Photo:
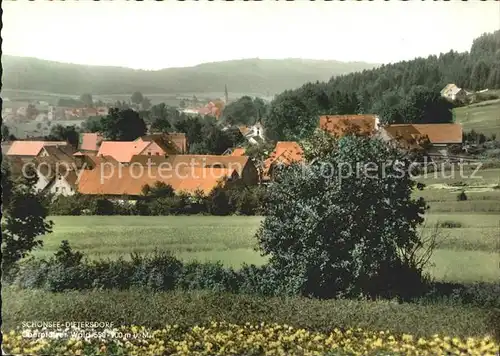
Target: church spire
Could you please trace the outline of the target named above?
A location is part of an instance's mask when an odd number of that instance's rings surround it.
[[[226,105],[228,102],[228,94],[227,83],[225,86],[225,90],[224,95],[225,95],[224,97]]]

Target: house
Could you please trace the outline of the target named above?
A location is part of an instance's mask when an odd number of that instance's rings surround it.
[[[100,145],[103,140],[103,137],[98,133],[81,133],[79,139],[79,151],[84,152],[93,152],[97,153]]]
[[[445,123],[443,124],[403,124],[387,125],[380,130],[380,137],[387,141],[394,140],[404,148],[416,148],[425,149],[426,153],[447,156],[448,147],[452,145],[462,144],[463,138],[463,130],[461,124],[451,123]]]
[[[263,174],[262,179],[266,181],[270,180],[272,176],[272,172],[274,168],[278,165],[289,165],[293,163],[299,163],[304,161],[303,150],[297,142],[289,141],[279,141],[276,145],[274,151],[270,155],[264,162],[263,167]]]
[[[63,163],[50,157],[48,158],[37,158],[33,160],[34,167],[38,178],[38,180],[35,186],[35,190],[56,195],[70,196],[75,194],[77,190],[77,183],[78,177],[77,168],[74,162],[63,162],[67,164],[60,164]]]
[[[257,122],[257,123],[251,126],[239,126],[238,128],[240,132],[245,138],[247,141],[253,145],[257,145],[263,143],[265,140],[265,130],[263,126],[260,122]]]
[[[447,84],[441,91],[441,95],[449,100],[456,101],[465,101],[467,98],[467,92],[463,89],[454,84]]]
[[[155,166],[160,166],[167,170],[171,170],[184,169],[181,167],[196,168],[222,168],[236,171],[239,180],[246,185],[254,185],[258,184],[259,178],[258,171],[250,158],[246,156],[242,156],[202,155],[173,155],[165,157],[155,156],[150,157],[141,155],[137,155],[132,158],[130,165]]]
[[[187,139],[185,133],[157,133],[139,137],[134,141],[155,142],[164,148],[166,154],[182,154],[187,153]]]
[[[134,155],[157,156],[165,156],[169,150],[168,148],[155,141],[145,141],[140,140],[136,141],[103,141],[100,146],[97,156],[110,156],[122,163],[129,163]]]
[[[29,141],[17,140],[13,141],[7,153],[7,156],[15,156],[26,159],[31,159],[40,156],[48,156],[49,152],[45,148],[53,146],[67,146],[71,147],[67,142],[63,141]]]
[[[47,146],[43,147],[40,153],[37,157],[49,157],[58,162],[73,163],[74,159],[73,155],[75,152],[72,146],[68,144],[69,145],[63,145]]]
[[[77,188],[78,174],[74,171],[69,171],[65,174],[60,173],[53,176],[53,177],[45,189],[45,191],[51,194],[58,195],[69,196],[73,195],[77,192],[78,186]]]
[[[319,124],[319,128],[335,136],[340,137],[348,133],[358,133],[362,135],[372,135],[379,129],[380,123],[379,117],[375,115],[368,114],[364,115],[330,115],[320,116]]]
[[[131,166],[123,166],[118,164],[99,167],[90,170],[86,170],[82,171],[78,184],[78,192],[82,194],[91,195],[103,195],[110,199],[121,201],[128,200],[135,200],[143,195],[143,187],[146,185],[152,186],[157,182],[162,182],[171,186],[177,194],[182,193],[194,194],[199,193],[207,195],[215,188],[220,185],[224,185],[238,178],[238,173],[234,170],[216,167],[198,167],[194,168],[186,167],[176,167],[179,168],[167,173],[160,167],[156,166],[150,167],[147,174],[142,174],[138,175]]]

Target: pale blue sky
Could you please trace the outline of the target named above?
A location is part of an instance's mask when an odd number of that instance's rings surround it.
[[[154,2],[117,1],[107,2],[77,1],[53,2],[3,1],[3,50],[5,54],[34,57],[72,63],[121,66],[134,68],[151,69],[196,65],[200,63],[243,58],[302,58],[387,63],[453,50],[464,51],[469,49],[473,39],[483,33],[500,29],[500,1],[495,1],[407,2],[394,1],[354,2],[265,1],[259,2],[180,2],[176,1]]]

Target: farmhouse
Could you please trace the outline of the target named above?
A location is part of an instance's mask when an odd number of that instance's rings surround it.
[[[319,128],[335,136],[340,137],[348,133],[358,133],[364,135],[372,135],[379,129],[380,121],[378,116],[374,115],[325,115],[320,117],[319,124]]]
[[[155,141],[144,141],[103,141],[100,146],[97,156],[110,156],[122,163],[129,163],[134,155],[159,156],[165,156],[170,151],[169,148]]]
[[[465,101],[467,97],[467,93],[464,89],[460,88],[456,85],[451,83],[451,84],[446,85],[441,91],[441,96],[442,96],[449,100],[456,101],[454,100],[461,101]]]
[[[297,142],[289,141],[278,141],[274,150],[270,155],[269,158],[264,161],[263,168],[263,174],[262,181],[269,181],[272,177],[272,172],[274,168],[278,165],[289,165],[293,163],[302,162],[304,161],[303,154],[303,150]]]
[[[151,166],[146,170],[140,168],[144,166],[124,166],[120,164],[113,165],[101,165],[91,170],[85,170],[81,172],[80,180],[78,182],[78,189],[79,193],[89,195],[102,195],[114,200],[135,200],[143,195],[143,187],[146,185],[152,186],[157,182],[162,182],[171,186],[176,193],[186,193],[191,194],[200,193],[207,195],[215,188],[237,180],[238,176],[236,170],[216,167],[176,167],[176,169],[166,170],[159,166]]]
[[[51,159],[46,159],[43,158],[34,160],[38,180],[34,188],[38,191],[47,192],[56,195],[70,196],[76,194],[76,184],[78,175],[76,171],[77,166],[70,164],[67,165],[63,164],[56,164],[61,162]]]
[[[415,148],[425,149],[426,153],[447,156],[448,147],[452,145],[462,144],[463,136],[462,126],[460,124],[450,123],[448,124],[398,124],[385,126],[380,131],[380,137],[387,141],[396,141],[402,147],[406,149]]]
[[[63,150],[68,152],[73,149],[67,142],[63,141],[27,141],[17,140],[12,142],[7,153],[7,157],[11,157],[15,156],[24,159],[31,159],[39,156],[43,157],[52,154],[54,154],[54,150],[49,151],[45,148],[50,147],[55,147],[59,150]]]

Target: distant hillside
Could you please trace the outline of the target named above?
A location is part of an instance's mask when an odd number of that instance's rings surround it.
[[[116,67],[90,66],[62,63],[30,58],[3,55],[2,59],[3,71],[3,87],[7,89],[30,90],[79,95],[86,92],[96,95],[103,94],[129,94],[135,91],[146,93],[189,93],[222,92],[227,84],[229,92],[250,93],[278,93],[284,90],[296,88],[307,82],[325,81],[336,75],[373,68],[377,65],[361,62],[346,62],[297,59],[270,60],[266,59],[248,59],[209,63],[183,68],[172,68],[155,71],[136,70]]]

